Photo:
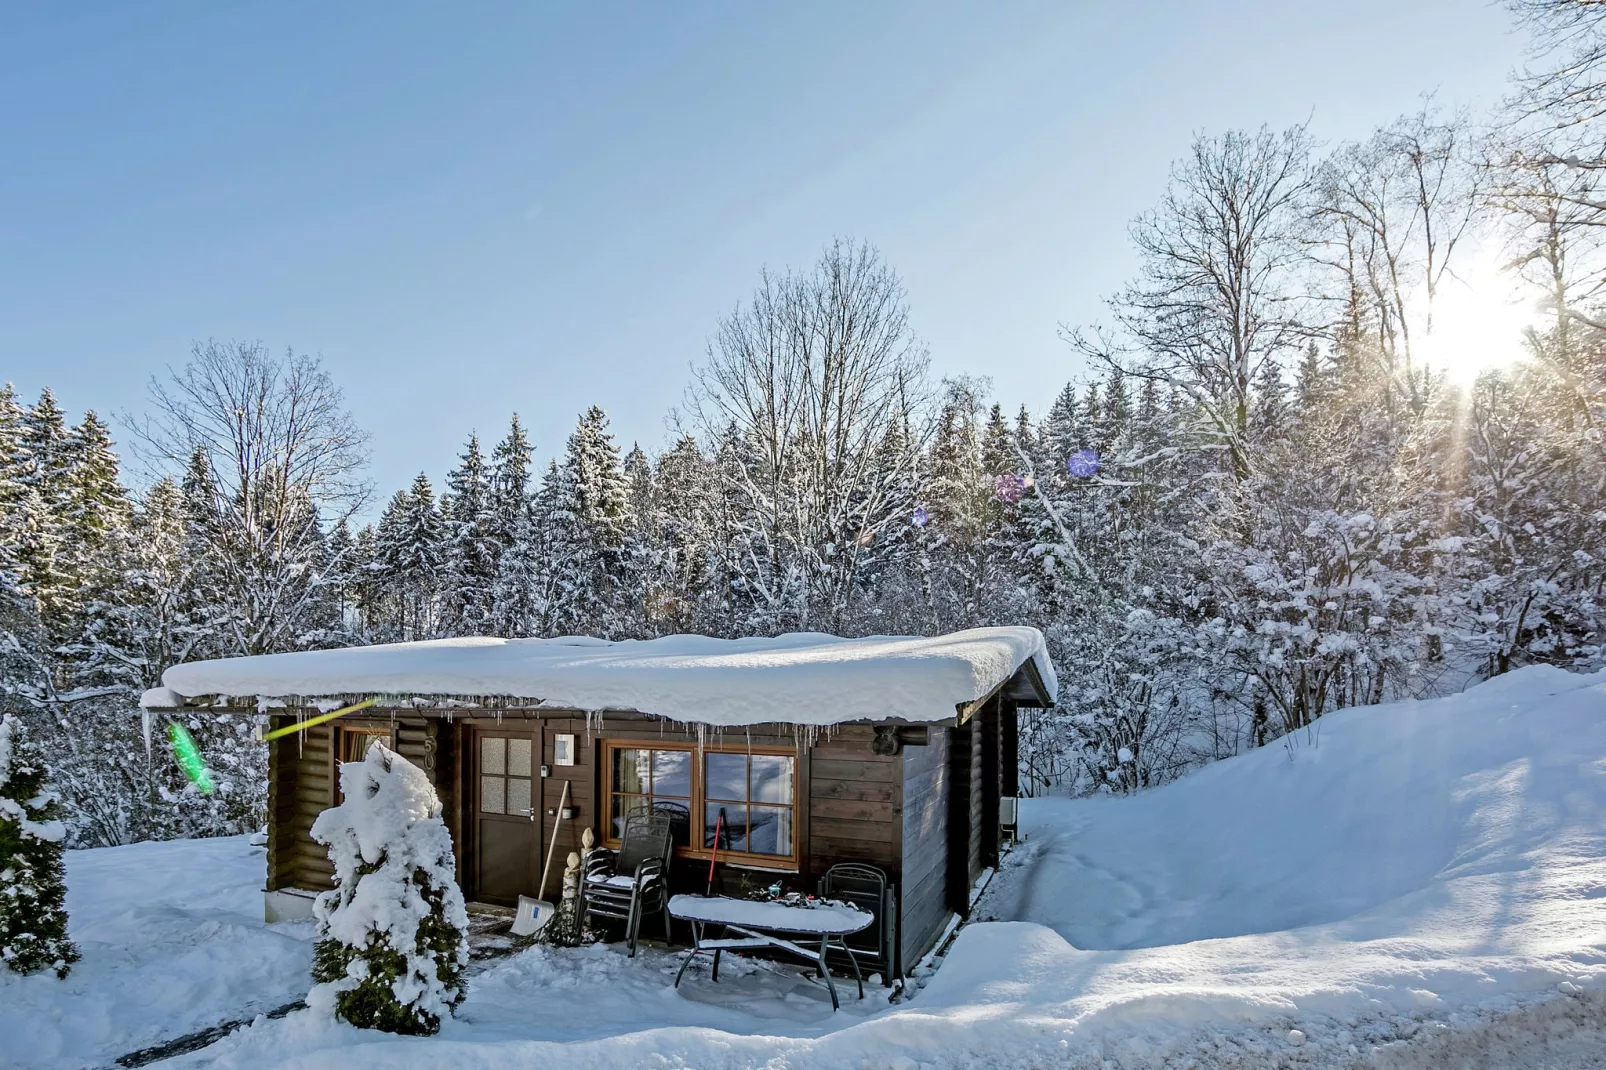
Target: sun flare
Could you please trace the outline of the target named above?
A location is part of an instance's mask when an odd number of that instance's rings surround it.
[[[1444,280],[1432,302],[1432,323],[1420,323],[1417,336],[1422,339],[1417,351],[1426,365],[1443,372],[1456,382],[1469,383],[1486,371],[1516,362],[1525,355],[1525,331],[1539,322],[1539,313],[1531,300],[1519,293],[1515,279],[1500,270],[1491,258],[1477,258],[1468,269]]]

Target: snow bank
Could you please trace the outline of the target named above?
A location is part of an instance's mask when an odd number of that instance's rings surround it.
[[[354,694],[508,696],[539,700],[548,706],[589,711],[633,710],[685,722],[732,726],[774,722],[823,725],[869,719],[932,722],[953,718],[957,706],[983,698],[1031,659],[1052,697],[1056,681],[1041,633],[1030,627],[974,629],[935,638],[885,637],[846,639],[815,633],[731,640],[686,635],[643,641],[608,642],[582,637],[547,639],[466,638],[205,661],[172,666],[163,674],[164,689],[183,696],[311,697]]]
[[[57,1070],[112,1065],[117,1056],[223,1021],[273,1009],[305,995],[308,982],[311,924],[265,926],[262,905],[266,853],[238,837],[134,845],[66,852],[70,934],[83,955],[65,981],[48,974],[20,978],[0,969],[0,1067]]]
[[[1324,717],[1320,733],[1219,764],[1168,787],[1126,800],[1025,800],[1020,819],[1029,838],[1005,863],[976,910],[981,920],[966,927],[927,986],[904,1004],[847,998],[836,1015],[823,988],[792,969],[726,960],[717,985],[696,965],[678,990],[670,986],[680,957],[647,947],[632,961],[616,946],[527,950],[473,975],[462,1012],[433,1039],[380,1037],[304,1013],[257,1024],[174,1065],[252,1069],[355,1070],[411,1065],[462,1068],[639,1066],[815,1070],[1057,1066],[1108,1070],[1495,1066],[1517,1068],[1601,1066],[1606,1000],[1606,678],[1530,668],[1449,699],[1345,711]],[[14,1013],[11,989],[0,986],[0,1065],[39,1019],[106,1016],[151,1030],[192,1020],[189,999],[209,969],[222,981],[204,1002],[256,993],[231,971],[235,957],[261,956],[265,932],[200,934],[207,963],[129,968],[113,990],[106,963],[156,959],[139,930],[123,927],[128,946],[97,951],[83,927],[87,904],[73,903],[75,936],[84,941],[86,959],[63,986],[20,992],[53,992],[98,969],[109,983],[84,993],[93,1000],[36,1002]],[[171,891],[148,874],[161,850],[209,851],[237,840],[119,849],[127,881],[100,881],[135,902]],[[24,1047],[21,1065],[78,1066],[62,1055],[33,1062]],[[68,863],[77,896],[83,856]]]

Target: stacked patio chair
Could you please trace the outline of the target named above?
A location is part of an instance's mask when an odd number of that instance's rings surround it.
[[[595,849],[588,862],[582,885],[582,910],[587,918],[601,917],[624,922],[630,958],[635,955],[640,924],[644,914],[656,912],[663,916],[666,942],[670,941],[670,919],[667,911],[668,891],[668,867],[673,848],[672,815],[639,810],[625,816],[619,849],[615,851],[604,848]]]
[[[879,970],[884,984],[891,984],[896,964],[894,951],[896,930],[895,901],[885,872],[868,864],[847,862],[831,866],[819,881],[819,894],[823,898],[845,901],[874,914],[876,923],[846,938],[846,951],[856,964]]]

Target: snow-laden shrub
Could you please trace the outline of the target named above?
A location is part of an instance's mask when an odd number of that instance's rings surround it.
[[[68,938],[65,903],[64,826],[59,814],[60,806],[55,794],[45,789],[46,768],[37,747],[26,739],[21,721],[11,715],[0,716],[0,958],[12,970],[25,974],[52,968],[59,977],[65,977],[79,954]]]
[[[335,868],[335,888],[319,896],[315,904],[318,932],[309,1005],[357,1026],[407,1034],[437,1033],[442,1014],[451,1014],[463,1000],[462,975],[468,960],[466,908],[455,880],[452,841],[441,815],[441,804],[425,773],[382,744],[374,743],[363,761],[344,764],[339,773],[344,802],[321,813],[311,828],[312,839],[326,845]]]

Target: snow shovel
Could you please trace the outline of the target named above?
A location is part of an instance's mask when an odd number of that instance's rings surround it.
[[[544,898],[559,831],[564,817],[570,785],[565,779],[552,835],[543,869],[539,892],[542,898],[534,899],[519,895],[516,915],[510,931],[513,935],[528,936],[537,933],[547,925],[557,912],[556,906]]]

